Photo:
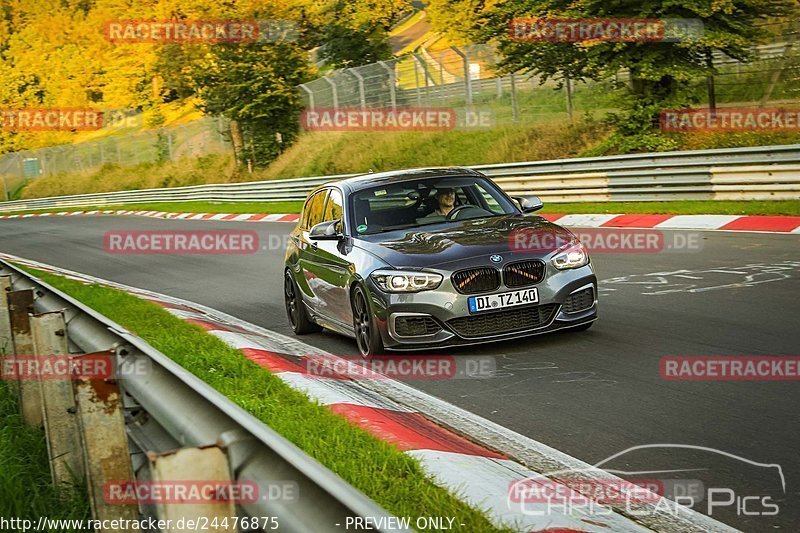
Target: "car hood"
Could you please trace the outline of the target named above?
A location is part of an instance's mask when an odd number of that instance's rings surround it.
[[[545,257],[564,244],[576,239],[571,232],[538,216],[528,215],[510,215],[468,220],[446,224],[438,224],[361,237],[355,241],[355,245],[378,257],[393,267],[437,267],[448,268],[465,260],[482,257],[486,260],[479,263],[491,264],[489,256],[500,255],[504,263],[512,259]]]

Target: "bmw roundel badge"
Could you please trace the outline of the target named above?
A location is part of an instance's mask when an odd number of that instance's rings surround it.
[[[496,255],[490,255],[490,260],[495,263],[499,263],[503,260],[502,256],[494,254]]]

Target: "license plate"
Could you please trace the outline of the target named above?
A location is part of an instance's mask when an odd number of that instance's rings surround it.
[[[538,292],[536,288],[508,292],[504,293],[481,296],[468,297],[468,308],[470,313],[477,313],[485,311],[497,310],[505,308],[538,303]]]

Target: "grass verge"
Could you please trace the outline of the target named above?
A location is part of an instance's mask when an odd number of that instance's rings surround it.
[[[245,213],[251,213],[286,214],[299,213],[303,205],[302,201],[296,202],[289,201],[285,202],[246,202],[238,203],[190,202],[156,203],[95,206],[87,206],[71,208],[59,208],[35,210],[29,210],[10,212],[2,212],[2,203],[0,203],[0,215],[41,213],[71,211],[116,210],[133,210],[156,211],[183,213],[226,213],[230,214]]]
[[[795,216],[800,216],[800,200],[750,201],[733,201],[699,200],[695,201],[634,202],[546,203],[542,213],[587,214],[704,214]],[[251,213],[288,214],[300,212],[303,202],[222,203],[199,202],[184,202],[180,203],[159,203],[50,209],[13,212],[0,212],[0,215],[55,212],[77,210],[89,211],[94,210],[138,210],[192,213]]]
[[[800,200],[751,201],[693,200],[685,201],[641,202],[597,202],[575,203],[547,203],[542,212],[573,214],[585,213],[598,214],[678,214],[682,215],[699,214],[750,215],[773,215],[800,216]]]
[[[0,380],[0,516],[6,519],[17,518],[31,521],[36,524],[40,516],[56,520],[76,520],[89,518],[89,502],[83,491],[77,491],[72,495],[60,495],[52,485],[44,433],[40,430],[25,425],[20,414],[17,401],[7,382]]]
[[[196,326],[186,323],[157,306],[123,292],[96,285],[87,285],[33,269],[25,269],[127,328],[275,430],[396,516],[452,516],[465,532],[479,531],[484,532],[504,531],[493,526],[483,514],[462,502],[445,489],[434,484],[414,459],[329,411],[288,386],[276,376],[248,359],[240,352]]]

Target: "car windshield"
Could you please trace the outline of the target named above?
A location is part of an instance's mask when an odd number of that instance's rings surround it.
[[[351,221],[355,235],[366,235],[433,224],[452,223],[469,219],[482,218],[519,213],[515,205],[487,179],[472,175],[460,177],[428,178],[381,185],[358,191],[351,196]]]

